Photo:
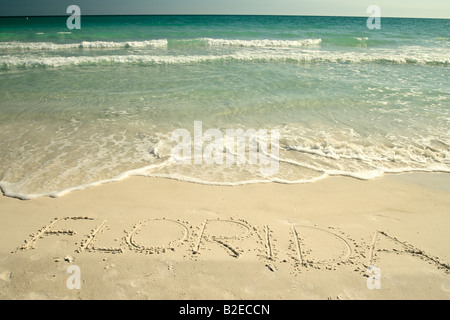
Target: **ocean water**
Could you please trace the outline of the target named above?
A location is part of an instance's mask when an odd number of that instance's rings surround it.
[[[369,180],[386,174],[416,171],[450,172],[450,20],[383,18],[380,30],[369,30],[366,25],[367,18],[246,16],[128,16],[82,17],[80,30],[67,30],[65,17],[0,18],[0,187],[5,195],[26,199],[47,196],[60,196],[70,191],[118,180],[134,175],[169,178],[212,185],[237,185],[251,183],[311,183],[330,176],[340,175]],[[225,133],[227,129],[280,130],[278,172],[271,176],[260,175],[261,164],[230,165],[208,164],[181,164],[174,161],[170,151],[177,143],[170,138],[175,129],[194,130],[194,121],[202,121],[204,131],[213,127]]]

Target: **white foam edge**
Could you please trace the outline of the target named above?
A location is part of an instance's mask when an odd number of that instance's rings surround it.
[[[310,46],[319,45],[322,41],[322,39],[310,39],[288,40],[276,40],[264,39],[260,40],[258,39],[254,40],[226,39],[201,38],[200,40],[207,42],[211,46],[226,46],[249,47],[295,47]]]
[[[82,190],[98,186],[109,183],[121,181],[131,176],[135,176],[144,175],[143,172],[148,170],[153,169],[167,165],[172,160],[168,160],[160,164],[153,165],[127,171],[124,172],[114,177],[109,179],[105,179],[93,182],[59,190],[55,191],[47,192],[43,193],[29,194],[17,192],[13,192],[9,190],[12,183],[4,181],[0,181],[0,188],[4,196],[16,198],[22,200],[30,200],[38,198],[47,197],[56,198],[61,197],[71,192],[76,191]]]
[[[345,63],[384,62],[400,64],[405,64],[409,63],[423,65],[430,64],[439,64],[446,65],[450,64],[450,57],[438,56],[431,57],[427,55],[419,57],[417,56],[401,54],[377,54],[373,55],[361,54],[338,54],[320,51],[321,52],[307,52],[287,54],[268,54],[240,53],[228,55],[167,56],[149,55],[127,55],[64,57],[35,57],[19,58],[11,56],[3,56],[0,60],[0,67],[6,68],[19,67],[56,67],[97,63],[131,64],[135,63],[146,64],[183,64],[230,60],[246,62],[247,61],[277,61],[284,62],[289,61],[310,63],[319,62]]]
[[[58,44],[50,42],[20,42],[16,41],[8,42],[0,42],[0,50],[39,50],[49,50],[82,49],[103,49],[126,48],[159,47],[166,47],[168,43],[168,39],[154,39],[156,40],[134,41],[117,42],[111,41],[83,41],[79,43]]]
[[[220,186],[239,186],[255,184],[262,184],[275,183],[292,185],[312,183],[320,181],[332,176],[343,176],[367,181],[382,177],[386,174],[402,174],[423,172],[426,173],[450,173],[450,168],[437,164],[433,164],[426,168],[406,168],[398,169],[376,168],[373,170],[357,172],[352,172],[336,170],[315,170],[322,173],[319,175],[310,179],[290,180],[276,178],[247,180],[234,182],[221,182],[207,181],[200,179],[177,174],[169,174],[147,173],[144,171],[161,167],[174,162],[171,158],[162,163],[157,165],[153,165],[127,171],[120,174],[110,179],[106,179],[56,191],[34,194],[28,194],[9,191],[10,182],[0,181],[0,189],[4,196],[15,198],[22,200],[30,200],[45,197],[58,198],[74,191],[78,191],[110,183],[121,181],[129,177],[136,176],[140,176],[152,178],[162,178],[203,185]]]

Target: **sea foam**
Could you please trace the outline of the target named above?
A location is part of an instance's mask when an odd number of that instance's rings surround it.
[[[106,55],[98,56],[40,57],[29,56],[25,57],[19,56],[5,55],[0,57],[0,67],[5,70],[17,68],[57,67],[81,65],[130,64],[148,65],[165,64],[169,65],[174,64],[181,64],[223,61],[249,62],[253,61],[309,63],[382,63],[427,65],[446,66],[450,65],[450,55],[437,52],[433,53],[414,54],[387,52],[355,53],[320,51],[308,51],[287,53],[279,52],[260,52],[247,51],[232,54],[216,55],[191,55],[175,56],[153,55]]]
[[[0,42],[0,51],[15,50],[33,51],[48,50],[48,51],[55,50],[82,49],[104,49],[127,48],[161,47],[167,46],[167,39],[162,39],[158,40],[138,41],[115,42],[109,41],[83,41],[80,43],[75,43],[59,44],[48,42]]]

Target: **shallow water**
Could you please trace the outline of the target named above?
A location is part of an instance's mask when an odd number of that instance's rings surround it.
[[[387,173],[417,171],[435,171],[450,172],[450,55],[449,20],[425,19],[382,19],[382,30],[368,30],[365,18],[234,16],[130,16],[126,17],[82,17],[82,30],[67,30],[65,17],[43,18],[0,18],[0,186],[5,194],[22,198],[61,195],[71,190],[137,175],[165,177],[201,183],[229,185],[262,182],[298,183],[313,182],[331,175],[344,175],[369,180]],[[232,165],[181,165],[172,160],[171,150],[176,143],[171,138],[173,131],[179,128],[194,132],[194,121],[202,121],[203,130],[218,129],[225,135],[227,129],[280,130],[279,171],[273,176],[261,175],[260,164]]]

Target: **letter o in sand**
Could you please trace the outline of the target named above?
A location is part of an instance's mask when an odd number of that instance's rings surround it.
[[[174,250],[175,246],[179,245],[189,237],[189,232],[187,227],[180,222],[166,219],[156,219],[154,220],[149,220],[136,224],[133,230],[127,235],[126,240],[131,249],[137,251],[151,253],[163,253],[167,250]]]

